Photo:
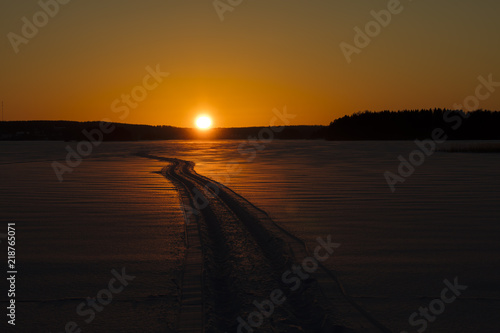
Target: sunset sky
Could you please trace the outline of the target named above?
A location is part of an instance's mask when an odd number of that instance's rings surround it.
[[[0,51],[0,97],[5,103],[5,120],[73,120],[82,121],[108,119],[119,122],[192,127],[196,116],[203,113],[211,116],[216,127],[266,126],[273,117],[273,108],[281,109],[286,105],[289,112],[295,114],[292,124],[327,124],[337,117],[363,110],[406,109],[439,107],[450,108],[475,92],[479,75],[486,77],[490,74],[500,83],[500,3],[496,0],[403,0],[389,23],[348,63],[339,45],[344,42],[354,45],[355,26],[362,28],[375,18],[369,12],[385,10],[392,1],[312,0],[245,0],[224,14],[222,22],[211,0],[144,0],[140,1],[106,0],[73,0],[62,6],[43,26],[43,15],[37,15],[42,24],[34,36],[14,47],[11,32],[22,37],[23,16],[33,23],[33,16],[42,9],[37,1],[2,0],[0,4],[1,32],[3,36]],[[170,73],[157,82],[152,78],[145,80],[150,90],[142,88],[148,67]],[[133,108],[121,102],[122,95],[130,95],[134,88],[136,94],[147,93]],[[500,110],[500,91],[481,103],[480,108]],[[120,107],[129,108],[128,112],[112,112]],[[41,0],[50,4],[56,0]]]

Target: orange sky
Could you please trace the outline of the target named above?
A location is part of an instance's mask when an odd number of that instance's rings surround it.
[[[344,42],[354,45],[354,26],[362,27],[374,19],[370,12],[385,10],[391,1],[313,0],[270,1],[266,0],[242,0],[241,4],[224,13],[222,22],[211,0],[73,1],[63,5],[43,25],[43,15],[38,17],[41,26],[36,34],[17,46],[17,54],[12,42],[12,33],[22,37],[23,16],[33,23],[33,16],[42,9],[38,1],[2,1],[0,5],[1,29],[3,36],[0,52],[0,98],[5,101],[5,120],[100,120],[104,118],[119,122],[192,127],[197,114],[211,114],[217,127],[269,125],[273,108],[281,109],[286,105],[289,112],[295,114],[292,124],[327,124],[337,117],[362,110],[449,107],[474,93],[478,76],[491,74],[500,82],[500,22],[497,18],[500,8],[499,1],[401,0],[401,12],[392,16],[391,21],[348,63],[339,45]],[[150,90],[145,89],[143,81],[148,72],[145,67],[155,68],[170,74],[157,81],[149,78],[146,83]],[[500,91],[481,103],[481,108],[500,109]],[[141,101],[128,105],[121,101],[122,95],[130,95],[133,90]],[[54,4],[56,0],[42,0],[43,4]]]

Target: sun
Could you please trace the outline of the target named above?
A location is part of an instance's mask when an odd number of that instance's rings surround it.
[[[206,116],[199,116],[196,120],[196,126],[200,129],[204,129],[202,130],[209,129],[212,125],[212,120],[210,117]]]

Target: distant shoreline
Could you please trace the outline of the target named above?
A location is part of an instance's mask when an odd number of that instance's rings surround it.
[[[132,141],[191,140],[253,140],[267,141],[276,139],[281,140],[308,140],[323,139],[331,141],[403,141],[422,140],[432,137],[433,130],[441,129],[447,134],[448,140],[500,140],[500,112],[480,110],[466,113],[462,111],[439,109],[417,110],[370,112],[357,113],[336,119],[328,125],[311,125],[265,126],[222,128],[213,128],[205,131],[197,129],[168,126],[139,125],[119,123],[104,123],[96,121],[85,122],[69,121],[0,121],[0,141],[94,141],[98,139],[102,141]]]

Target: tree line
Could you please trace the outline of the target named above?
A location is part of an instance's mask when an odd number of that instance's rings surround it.
[[[359,112],[336,119],[327,126],[285,126],[284,130],[276,134],[275,139],[305,139],[348,140],[410,140],[430,138],[434,129],[440,128],[444,130],[449,140],[500,140],[500,112],[481,110],[466,113],[462,111],[442,109],[429,109],[427,110],[411,110],[372,112],[372,111]],[[246,140],[252,137],[257,137],[262,127],[222,128],[214,128],[207,131],[200,131],[196,129],[165,126],[138,125],[114,123],[114,130],[104,137],[104,141],[172,140],[213,139],[231,139]],[[85,140],[83,130],[90,131],[99,127],[99,122],[51,121],[9,121],[0,123],[0,140],[33,140],[76,141]]]
[[[373,112],[369,111],[361,112],[339,118],[331,122],[329,126],[325,128],[320,136],[328,140],[408,140],[423,139],[431,137],[433,129],[442,128],[450,140],[500,140],[500,112],[481,110],[465,113],[463,111],[443,109],[429,109],[427,110],[409,110]]]

